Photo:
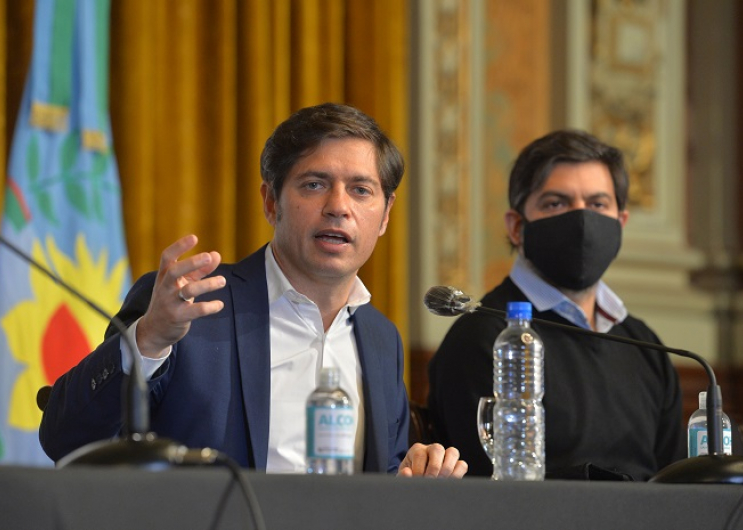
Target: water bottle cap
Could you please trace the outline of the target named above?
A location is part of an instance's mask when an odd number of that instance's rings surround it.
[[[532,307],[531,303],[527,302],[508,302],[507,307],[507,319],[513,319],[530,320],[532,316]]]
[[[699,394],[699,409],[707,409],[707,392],[702,390]],[[722,406],[722,399],[720,387],[718,384],[716,388],[717,400],[721,408]]]

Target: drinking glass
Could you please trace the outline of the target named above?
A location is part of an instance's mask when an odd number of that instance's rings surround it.
[[[482,447],[493,464],[495,458],[494,451],[493,428],[493,407],[496,401],[495,396],[484,396],[479,399],[477,414],[478,426],[478,432]]]

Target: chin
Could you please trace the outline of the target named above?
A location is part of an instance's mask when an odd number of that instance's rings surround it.
[[[598,285],[598,281],[587,287],[580,289],[572,289],[553,284],[557,289],[565,293],[577,296],[588,294],[594,291]]]

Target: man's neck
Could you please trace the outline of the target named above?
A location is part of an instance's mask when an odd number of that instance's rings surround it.
[[[596,329],[596,298],[597,286],[595,285],[584,290],[578,291],[572,291],[557,287],[563,294],[581,308],[585,315],[592,329]]]
[[[521,257],[529,268],[544,281],[548,283],[558,290],[566,297],[576,304],[584,313],[592,329],[596,329],[596,303],[598,283],[586,289],[578,291],[570,290],[564,288],[556,285],[546,278],[528,259],[524,258],[522,249]]]
[[[340,311],[348,302],[350,294],[356,279],[356,275],[339,278],[312,278],[306,275],[292,273],[282,262],[281,258],[272,246],[273,256],[278,266],[293,288],[299,293],[305,296],[317,306],[321,315],[324,330],[327,331]]]
[[[349,282],[344,282],[344,285],[340,286],[336,284],[332,285],[322,285],[314,284],[305,289],[295,286],[298,291],[306,296],[316,304],[320,312],[322,318],[324,330],[327,331],[342,308],[347,305],[351,289],[353,285],[353,279]]]

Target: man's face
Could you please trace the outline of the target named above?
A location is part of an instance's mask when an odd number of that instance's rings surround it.
[[[588,209],[619,220],[623,228],[628,218],[628,212],[624,210],[619,212],[614,187],[610,172],[606,165],[597,161],[576,163],[562,163],[555,166],[543,185],[527,198],[524,208],[525,220],[532,221],[561,214],[578,209]],[[511,210],[505,215],[510,240],[517,246],[521,247],[523,220],[519,214]]]
[[[283,271],[294,286],[301,291],[305,285],[335,284],[352,279],[370,256],[378,238],[385,232],[394,198],[394,194],[386,202],[377,168],[375,149],[371,142],[353,138],[324,140],[317,148],[298,160],[285,179],[278,202],[265,183],[261,187],[266,218],[274,228],[273,251]]]

